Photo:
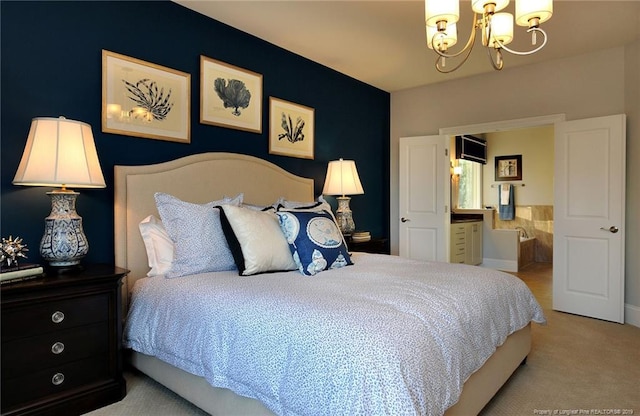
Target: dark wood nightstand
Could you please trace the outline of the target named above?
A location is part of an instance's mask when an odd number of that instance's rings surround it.
[[[350,251],[359,252],[364,252],[378,254],[389,254],[387,247],[387,243],[388,239],[380,238],[371,238],[371,240],[364,242],[355,242],[348,239],[347,244]]]
[[[126,383],[123,377],[121,284],[127,270],[108,265],[93,265],[75,273],[57,274],[49,273],[40,278],[2,285],[1,290],[1,409],[2,415],[78,415],[120,400],[126,395]]]

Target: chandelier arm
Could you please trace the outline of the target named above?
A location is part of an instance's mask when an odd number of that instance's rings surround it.
[[[471,33],[467,42],[463,49],[453,54],[448,54],[441,51],[434,47],[433,49],[440,57],[445,58],[453,58],[457,57],[466,52],[468,56],[473,48],[475,41],[477,25],[478,18],[475,12],[472,21]],[[432,45],[434,45],[433,41],[435,40],[439,33],[435,33],[432,39]]]
[[[469,57],[473,47],[470,48],[466,49],[467,53],[457,65],[450,69],[445,70],[444,68],[439,65],[441,61],[441,59],[445,58],[444,56],[440,56],[436,59],[436,63],[435,66],[439,73],[449,73],[453,72],[459,68],[466,62]],[[463,51],[451,56],[458,56],[465,50],[463,48]]]
[[[487,50],[487,54],[492,65],[495,70],[502,70],[503,68],[504,62],[501,58],[501,55],[500,48],[496,48],[495,47],[497,56],[495,62],[490,50],[492,48],[488,47],[485,49]]]
[[[527,33],[532,32],[540,32],[543,36],[543,40],[541,45],[534,49],[530,51],[523,51],[525,52],[513,50],[504,45],[500,40],[496,38],[495,41],[499,46],[501,48],[511,53],[512,54],[524,56],[525,55],[529,55],[537,52],[545,46],[547,42],[547,35],[545,31],[540,28],[532,27],[527,30]]]
[[[502,60],[502,56],[500,47],[493,47],[496,52],[496,58],[495,62],[491,52],[492,47],[489,45],[489,41],[491,38],[492,27],[489,23],[486,28],[487,44],[485,46],[488,57],[492,65],[495,70],[502,70],[504,65],[504,61]],[[495,42],[501,45],[498,40],[496,37]],[[485,33],[483,29],[483,35]],[[490,24],[490,18],[489,21]]]

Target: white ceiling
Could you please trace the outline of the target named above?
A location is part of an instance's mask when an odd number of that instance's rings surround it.
[[[424,23],[424,0],[395,1],[381,0],[373,1],[351,0],[332,1],[300,0],[277,1],[269,0],[246,1],[200,0],[173,0],[179,4],[376,87],[391,92],[492,71],[485,49],[477,45],[466,63],[453,74],[440,74],[433,68],[437,55],[426,47]],[[554,16],[541,26],[549,34],[549,42],[542,51],[530,56],[517,56],[505,53],[505,68],[545,61],[631,43],[640,37],[640,0],[607,1],[554,0]],[[451,49],[455,52],[464,45],[471,29],[471,11],[469,1],[464,1],[460,8],[463,15],[458,25],[459,43]],[[530,49],[530,37],[525,28],[515,26],[515,41],[509,47],[518,50]],[[513,0],[506,11],[514,12]]]

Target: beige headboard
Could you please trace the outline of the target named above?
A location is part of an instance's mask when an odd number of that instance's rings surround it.
[[[148,271],[147,256],[138,226],[139,222],[147,216],[153,214],[158,216],[154,198],[155,192],[162,192],[173,195],[185,201],[203,203],[220,199],[225,196],[234,196],[242,192],[246,203],[267,205],[275,202],[281,197],[296,201],[314,201],[314,184],[312,179],[298,177],[271,163],[252,156],[230,153],[204,153],[184,157],[171,161],[152,165],[130,166],[115,166],[115,262],[117,266],[130,270],[125,287],[126,292],[125,305],[128,298],[128,294],[133,284],[137,279],[145,276]]]

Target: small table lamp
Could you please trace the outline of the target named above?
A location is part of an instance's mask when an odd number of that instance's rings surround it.
[[[60,268],[71,268],[78,267],[82,258],[88,253],[88,243],[82,227],[82,218],[76,213],[75,204],[78,193],[65,187],[90,188],[102,188],[106,186],[99,162],[90,124],[61,118],[43,118],[33,118],[24,152],[12,184],[32,186],[52,186],[61,188],[46,193],[51,197],[52,207],[51,213],[45,220],[45,231],[40,244],[41,257],[48,262],[50,266]]]
[[[330,161],[328,167],[323,190],[323,194],[328,195],[342,195],[337,197],[338,203],[338,207],[336,211],[336,218],[339,227],[344,236],[348,236],[352,234],[355,228],[351,210],[349,206],[350,197],[345,195],[365,194],[358,175],[354,160],[343,160],[342,158],[336,161]]]

